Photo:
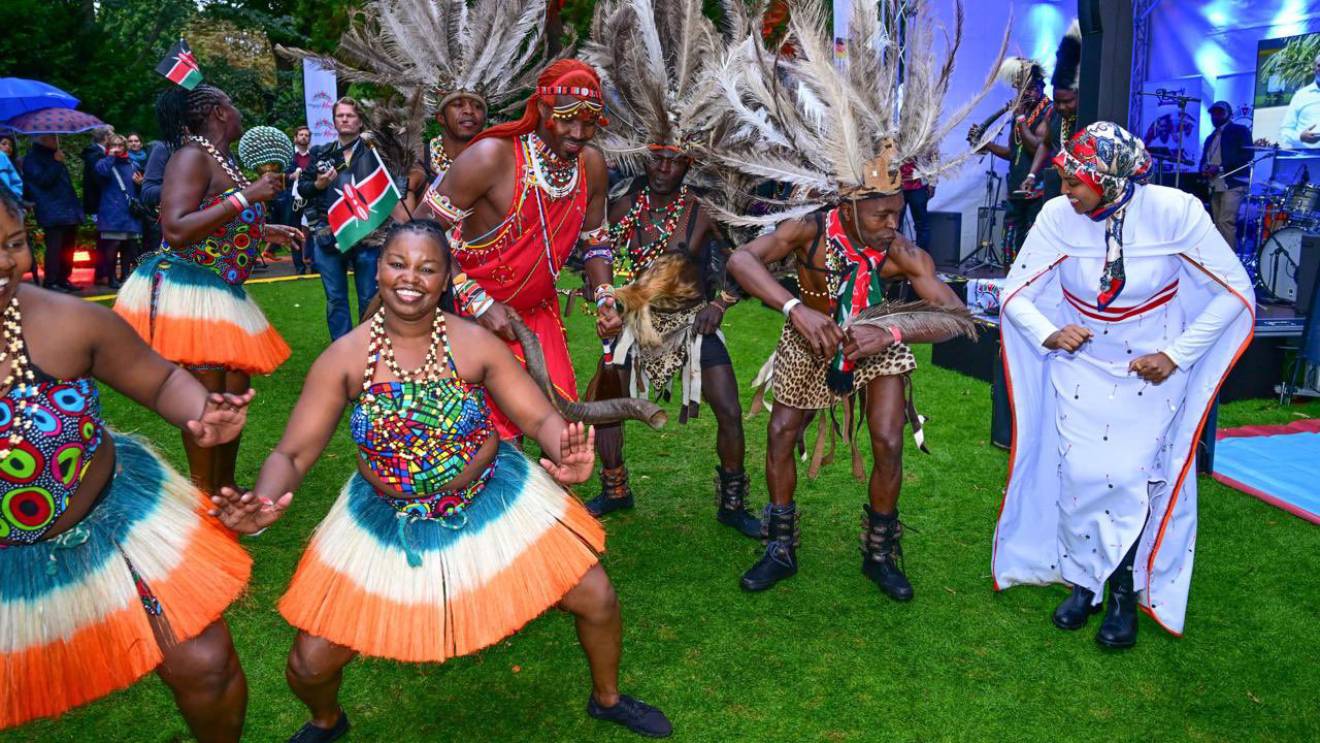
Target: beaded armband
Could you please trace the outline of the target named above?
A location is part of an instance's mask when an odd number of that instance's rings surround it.
[[[465,274],[460,274],[454,278],[454,297],[457,305],[472,317],[480,317],[493,305],[494,301],[475,281],[467,278]]]
[[[439,193],[433,189],[428,189],[424,198],[426,202],[437,215],[453,224],[458,224],[471,214],[471,210],[465,210],[458,207],[445,195]]]
[[[579,233],[579,241],[585,245],[584,260],[602,259],[612,265],[614,260],[613,246],[610,240],[610,230],[607,223],[603,223],[598,227],[591,230],[585,230]]]

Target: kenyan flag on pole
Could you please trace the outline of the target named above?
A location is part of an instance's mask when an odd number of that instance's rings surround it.
[[[332,188],[339,195],[328,211],[328,220],[341,252],[346,252],[385,221],[401,198],[392,179],[373,148],[364,146],[357,157],[352,158],[351,165],[346,171],[341,173]]]
[[[186,41],[180,39],[169,51],[163,61],[156,67],[156,71],[171,81],[188,90],[193,89],[204,79],[197,63]]]

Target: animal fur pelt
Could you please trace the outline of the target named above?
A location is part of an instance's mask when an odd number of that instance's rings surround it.
[[[669,254],[659,257],[632,283],[617,290],[615,296],[623,322],[632,329],[640,345],[647,347],[658,347],[664,341],[654,328],[652,311],[675,311],[691,308],[704,300],[697,267],[685,256],[678,254]]]
[[[857,326],[882,326],[896,328],[902,336],[932,334],[949,338],[961,335],[973,340],[979,335],[971,313],[964,307],[949,308],[933,305],[923,300],[914,302],[886,303],[865,309],[847,324],[845,328]]]
[[[1065,35],[1061,40],[1056,53],[1055,67],[1052,75],[1051,84],[1055,90],[1076,90],[1079,84],[1081,56],[1082,52],[1082,39],[1079,22],[1074,20]]]

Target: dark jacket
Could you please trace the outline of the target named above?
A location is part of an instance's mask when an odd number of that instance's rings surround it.
[[[335,140],[310,149],[310,166],[304,170],[297,184],[298,193],[306,202],[303,213],[306,218],[310,229],[323,235],[329,234],[327,212],[338,196],[331,187],[323,191],[316,188],[315,182],[318,174],[318,163],[324,161],[332,163],[342,174],[345,166],[344,151],[338,141]],[[359,157],[365,150],[365,146],[359,138],[352,145],[352,157]]]
[[[55,160],[54,151],[34,141],[23,161],[23,176],[27,198],[35,204],[36,222],[43,227],[77,226],[83,222],[84,214],[68,170],[64,163]]]
[[[1246,126],[1230,122],[1221,127],[1219,135],[1222,139],[1220,146],[1221,162],[1221,174],[1233,171],[1247,164],[1252,158],[1252,150],[1248,149],[1252,145],[1251,132]],[[1247,186],[1250,174],[1249,170],[1244,168],[1233,175],[1225,178],[1227,185],[1232,188]],[[1211,145],[1216,135],[1213,131],[1203,144],[1200,167],[1204,170]]]
[[[172,148],[163,141],[153,141],[148,147],[149,153],[143,181],[140,190],[140,198],[145,205],[154,209],[159,207],[161,198],[161,190],[166,166],[173,152]]]
[[[96,214],[99,207],[102,188],[100,180],[95,172],[95,165],[107,153],[104,148],[93,142],[88,145],[82,152],[83,170],[82,180],[83,190],[83,209],[88,214]]]
[[[95,164],[95,173],[99,181],[101,196],[96,224],[99,232],[123,232],[141,235],[142,223],[129,212],[129,196],[137,197],[139,188],[132,178],[137,170],[131,159],[106,155]],[[119,181],[124,184],[122,189]],[[115,178],[117,172],[119,180]]]

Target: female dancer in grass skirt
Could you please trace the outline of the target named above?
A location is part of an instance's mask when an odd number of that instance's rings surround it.
[[[163,136],[176,147],[164,175],[160,220],[164,240],[160,252],[144,258],[120,290],[114,309],[161,355],[191,371],[207,389],[218,393],[248,390],[250,374],[270,374],[290,356],[290,349],[243,288],[264,243],[297,244],[302,234],[293,228],[265,222],[265,204],[282,190],[282,175],[268,174],[249,184],[230,155],[229,147],[242,133],[240,114],[224,91],[203,83],[191,91],[176,87],[161,95],[156,111]],[[233,482],[239,440],[211,449],[203,447],[185,431],[183,436],[193,483],[210,494]]]
[[[0,306],[3,312],[3,344],[0,348],[0,593],[0,730],[63,712],[128,686],[154,669],[169,686],[193,734],[202,741],[236,741],[241,733],[247,688],[222,613],[247,585],[250,559],[228,531],[206,514],[206,498],[138,438],[109,430],[101,418],[96,380],[108,385],[188,432],[202,447],[233,440],[244,423],[251,392],[240,395],[210,394],[193,378],[151,351],[121,319],[102,307],[22,282],[32,263],[20,208],[13,194],[0,185]]]
[[[288,660],[286,677],[313,717],[291,740],[330,741],[346,733],[348,721],[337,700],[342,668],[357,654],[416,662],[438,662],[480,650],[509,635],[553,605],[573,613],[594,681],[587,713],[657,738],[671,734],[670,723],[659,710],[616,691],[622,627],[616,595],[596,556],[605,546],[602,527],[560,483],[580,483],[592,474],[594,434],[562,419],[498,337],[439,308],[444,294],[448,300],[450,258],[439,223],[418,220],[393,227],[383,246],[378,271],[382,310],[328,348],[313,365],[282,441],[264,464],[253,491],[242,496],[227,487],[213,500],[222,521],[242,533],[263,529],[279,517],[336,428],[345,406],[352,404],[351,431],[359,452],[358,467],[316,532],[279,609],[299,631]],[[488,396],[548,454],[538,466],[495,434]]]

